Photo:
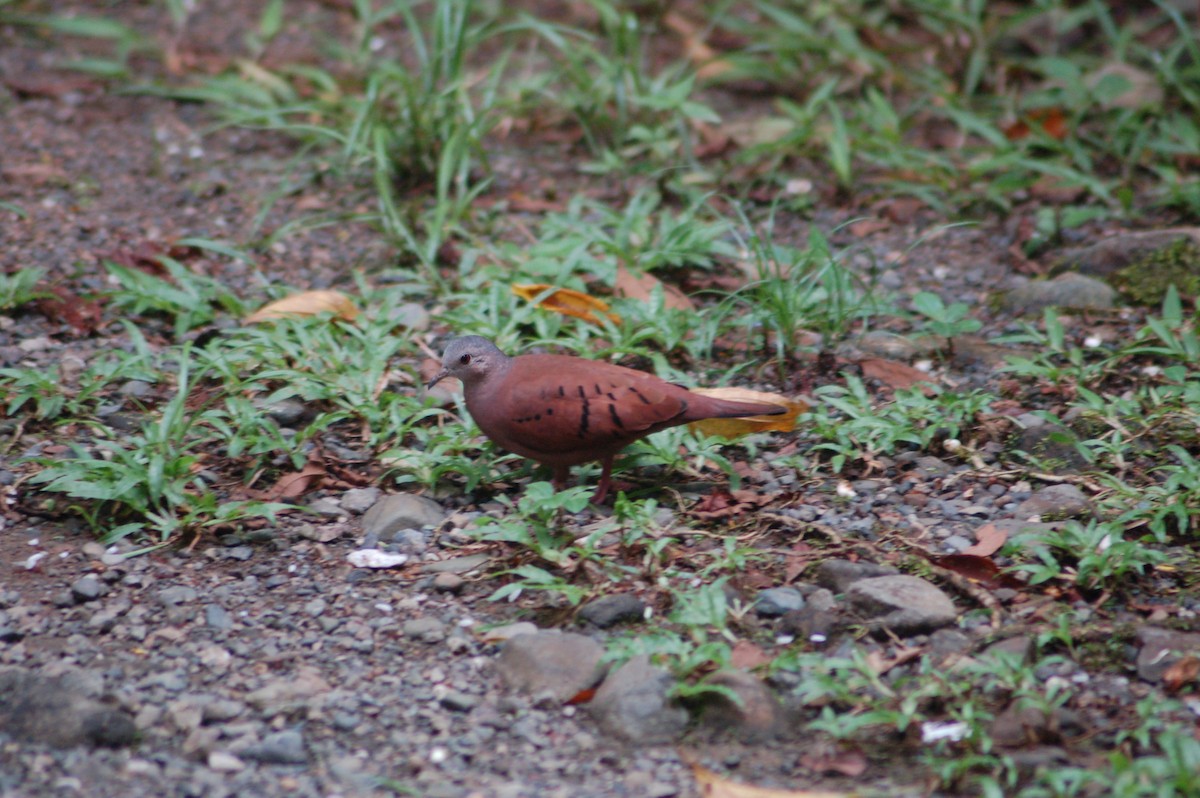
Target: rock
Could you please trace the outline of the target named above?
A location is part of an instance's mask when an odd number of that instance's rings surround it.
[[[229,612],[223,607],[217,604],[206,604],[204,608],[205,624],[211,628],[221,630],[230,630],[233,626],[233,619]]]
[[[915,342],[909,338],[895,333],[881,330],[874,330],[863,334],[857,339],[856,344],[860,351],[868,355],[902,361],[910,361],[917,356],[928,353]]]
[[[249,746],[239,752],[242,757],[268,764],[305,764],[309,759],[302,734],[295,730],[286,730],[267,735],[259,742]]]
[[[1088,467],[1089,463],[1078,448],[1079,438],[1072,430],[1057,424],[1047,423],[1042,423],[1022,429],[1007,441],[1005,448],[1009,453],[1026,462],[1032,462],[1048,472],[1075,474]]]
[[[1143,627],[1137,631],[1136,636],[1141,646],[1137,659],[1137,670],[1139,678],[1147,682],[1156,683],[1160,682],[1169,669],[1185,656],[1200,657],[1200,632],[1185,632],[1157,627]]]
[[[381,492],[379,488],[371,487],[347,490],[341,497],[341,507],[347,511],[357,514],[363,513],[370,509],[379,499]]]
[[[434,589],[443,592],[456,594],[460,592],[466,583],[465,579],[457,574],[448,572],[436,574],[432,582]]]
[[[238,757],[227,752],[219,751],[212,751],[208,754],[207,761],[207,766],[211,769],[217,772],[227,773],[238,772],[242,770],[246,767],[245,762]]]
[[[86,686],[91,680],[88,674],[73,672],[52,675],[15,667],[0,669],[0,728],[16,740],[27,740],[62,748],[86,745],[121,747],[132,744],[137,730],[132,718],[126,713],[95,698]],[[96,674],[96,682],[102,683],[102,677]]]
[[[1000,310],[1015,316],[1025,316],[1039,314],[1048,307],[1056,307],[1072,309],[1106,309],[1114,307],[1117,292],[1104,282],[1081,274],[1067,273],[1051,280],[1035,280],[1016,287],[996,298]]]
[[[1200,228],[1191,227],[1144,231],[1128,231],[1115,234],[1087,246],[1063,251],[1053,267],[1054,271],[1074,271],[1094,277],[1106,278],[1180,244],[1190,242],[1200,246]]]
[[[1035,640],[1029,635],[1018,635],[997,641],[986,647],[977,657],[982,660],[987,658],[1006,657],[1014,659],[1019,663],[1028,663],[1036,650]]]
[[[388,318],[394,325],[418,332],[428,330],[430,323],[430,314],[422,305],[411,302],[407,302],[391,307],[388,312]]]
[[[509,689],[530,695],[548,692],[560,704],[593,687],[604,677],[605,668],[600,664],[604,649],[598,642],[583,635],[552,630],[540,630],[533,634],[519,634],[506,641],[495,661],[497,671]]]
[[[591,601],[581,607],[579,611],[580,617],[599,628],[609,628],[621,622],[634,622],[643,620],[646,605],[632,593],[619,593],[601,597]]]
[[[782,728],[784,719],[782,708],[774,693],[759,679],[745,670],[721,670],[704,679],[704,684],[724,687],[737,695],[738,700],[734,701],[722,693],[702,693],[703,702],[702,719],[706,724],[720,728],[732,728],[738,731],[741,737],[751,740],[760,740],[776,735]]]
[[[76,580],[71,585],[71,594],[74,601],[78,603],[83,603],[95,600],[106,594],[109,589],[96,575],[88,574]]]
[[[1091,501],[1078,487],[1068,484],[1058,484],[1040,489],[1017,507],[1015,514],[1018,519],[1054,520],[1079,517],[1094,514],[1094,507]]]
[[[336,524],[326,524],[319,526],[308,523],[304,523],[297,527],[297,534],[306,539],[321,543],[328,543],[342,536],[344,530],[343,526]]]
[[[405,493],[388,495],[376,502],[363,516],[363,530],[368,535],[375,535],[381,538],[388,538],[401,529],[439,525],[446,516],[445,510],[436,502],[425,497]]]
[[[166,607],[172,607],[193,602],[198,598],[198,594],[196,590],[187,586],[171,586],[158,591],[156,597],[160,604]]]
[[[905,575],[890,575],[856,581],[846,590],[847,599],[854,608],[868,617],[871,626],[877,628],[884,627],[898,634],[910,634],[926,632],[955,623],[957,612],[951,599],[937,587],[919,578]]]
[[[274,679],[262,687],[246,695],[245,701],[269,716],[298,712],[314,705],[318,699],[332,689],[315,668],[301,665],[293,675]]]
[[[590,706],[591,711],[601,728],[610,734],[624,741],[641,745],[671,742],[679,738],[685,729],[688,721],[687,711],[674,704],[669,697],[675,680],[667,670],[652,665],[647,656],[637,656],[627,662],[607,677],[597,690]]]
[[[422,564],[422,571],[429,573],[452,573],[461,574],[476,570],[487,564],[490,558],[487,554],[474,554]]]
[[[307,413],[307,409],[303,402],[292,398],[287,398],[259,406],[267,416],[283,427],[293,427],[302,421]]]
[[[426,616],[406,621],[401,628],[406,636],[428,644],[434,644],[439,643],[445,639],[447,632],[446,624],[436,618]]]
[[[443,695],[438,702],[444,707],[452,711],[459,712],[469,712],[477,706],[480,702],[480,698],[460,691],[452,690]]]
[[[800,610],[805,604],[803,595],[797,589],[790,587],[780,587],[761,590],[756,597],[754,605],[755,612],[762,617],[779,617],[790,611]]]
[[[816,582],[836,594],[845,593],[850,585],[859,580],[889,575],[893,575],[897,573],[895,569],[866,562],[852,562],[847,560],[831,559],[821,563],[816,572]]]

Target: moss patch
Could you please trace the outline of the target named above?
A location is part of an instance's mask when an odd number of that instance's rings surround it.
[[[1112,276],[1111,283],[1129,302],[1140,305],[1153,306],[1160,305],[1169,287],[1174,284],[1182,296],[1193,299],[1200,295],[1200,245],[1190,238],[1181,238],[1167,246],[1154,251],[1115,272]]]

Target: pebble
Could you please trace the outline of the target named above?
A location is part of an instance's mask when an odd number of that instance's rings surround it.
[[[617,593],[600,597],[584,604],[579,611],[580,618],[599,628],[606,629],[622,622],[635,622],[643,619],[647,605],[632,593]]]
[[[795,588],[787,587],[765,589],[758,592],[754,605],[755,612],[762,617],[779,617],[787,612],[801,609],[805,603],[803,595]]]

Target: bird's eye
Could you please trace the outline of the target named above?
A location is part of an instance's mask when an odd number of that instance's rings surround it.
[[[472,359],[470,354],[463,354],[459,359],[460,364],[465,365],[469,364]]]

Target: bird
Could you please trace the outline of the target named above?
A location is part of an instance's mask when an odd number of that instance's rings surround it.
[[[484,336],[470,335],[450,340],[443,353],[441,368],[427,384],[427,390],[449,376],[461,380],[467,409],[481,431],[501,448],[551,467],[556,488],[565,488],[571,466],[599,460],[603,470],[592,500],[598,506],[609,493],[614,456],[629,444],[655,432],[701,419],[783,414],[787,410],[780,405],[729,400],[701,395],[649,373],[601,361],[557,354],[528,354],[510,357]]]

